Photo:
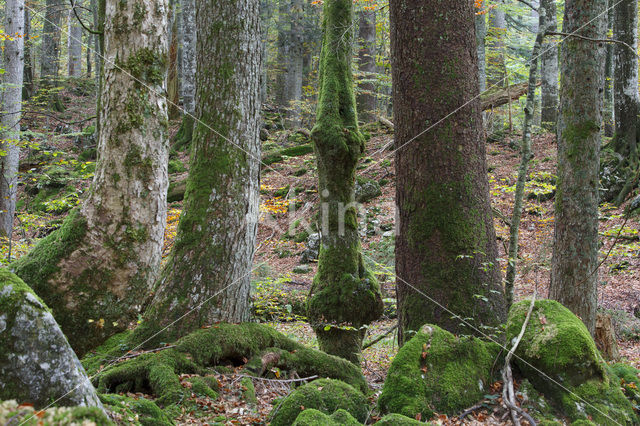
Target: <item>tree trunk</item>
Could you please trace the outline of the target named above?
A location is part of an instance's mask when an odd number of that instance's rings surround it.
[[[611,137],[614,135],[615,129],[615,119],[614,96],[613,84],[614,72],[614,58],[615,44],[609,42],[606,46],[605,75],[604,108],[604,136]],[[613,27],[614,15],[613,8],[610,8],[607,15],[607,33],[613,33]]]
[[[171,255],[156,285],[156,293],[151,305],[145,313],[143,323],[136,331],[135,339],[145,339],[167,326],[166,330],[147,343],[151,344],[161,338],[165,342],[216,321],[240,322],[249,319],[250,276],[258,221],[260,143],[259,139],[260,117],[259,83],[261,71],[260,66],[259,0],[197,0],[197,73],[196,124],[192,141],[190,171],[187,183],[183,210]]]
[[[300,0],[290,0],[289,7],[287,13],[287,29],[283,30],[281,34],[285,38],[284,42],[283,50],[285,64],[283,70],[283,80],[282,93],[280,96],[280,106],[286,109],[286,122],[289,127],[299,127],[301,110],[300,103],[302,96],[303,60],[303,29],[302,25],[303,9],[303,2]]]
[[[475,10],[475,19],[476,41],[477,45],[478,67],[479,71],[478,74],[480,94],[486,90],[486,38],[487,34],[486,19],[486,14],[481,12],[480,10]]]
[[[184,111],[182,124],[177,134],[175,144],[176,148],[188,146],[191,142],[194,126],[195,102],[196,50],[196,15],[195,0],[182,0],[182,8],[181,13],[183,33],[182,56],[182,79],[181,84],[183,99],[183,107]]]
[[[0,148],[5,153],[0,158],[0,236],[11,239],[16,205],[16,197],[18,186],[19,143],[20,139],[20,125],[22,105],[22,88],[24,72],[24,37],[24,0],[8,0],[5,5],[5,33],[12,37],[5,39],[4,47],[4,89],[2,93],[2,107],[4,113],[0,121],[3,130],[0,136]]]
[[[290,25],[290,20],[289,9],[292,0],[279,0],[278,5],[278,29],[276,67],[277,65],[277,71],[275,87],[275,101],[278,106],[287,108],[289,100],[285,98],[286,93],[285,88],[289,56],[290,56],[290,39],[288,36]]]
[[[179,102],[178,58],[178,40],[177,27],[178,18],[177,14],[178,4],[176,0],[172,0],[170,4],[169,25],[170,23],[169,40],[169,50],[168,65],[167,88],[168,114],[171,120],[177,119],[180,115]]]
[[[554,131],[556,127],[558,110],[558,50],[556,42],[552,39],[548,37],[543,41],[541,63],[541,121],[544,127],[550,130]],[[548,31],[557,31],[557,21],[556,0],[541,0],[540,7],[544,9],[545,17],[548,23]]]
[[[375,55],[376,55],[376,14],[375,10],[363,10],[358,13],[359,24],[358,39],[359,48],[358,55],[358,68],[360,76],[358,83],[357,108],[360,121],[367,123],[372,122],[376,120],[376,85],[375,80],[377,75]]]
[[[168,149],[167,144],[167,107],[163,94],[166,74],[168,43],[166,31],[167,0],[156,0],[139,3],[108,0],[105,9],[103,84],[100,109],[99,154],[94,180],[88,196],[81,208],[72,212],[61,228],[41,241],[30,253],[13,264],[15,270],[52,308],[54,314],[75,350],[81,354],[103,342],[109,336],[124,329],[136,318],[154,283],[161,258],[166,211]]]
[[[31,18],[29,9],[25,6],[24,11],[24,51],[23,94],[22,96],[24,101],[28,100],[35,94],[33,63],[32,50],[31,31]],[[31,7],[30,3],[26,2],[26,5]]]
[[[496,327],[506,319],[506,312],[497,257],[497,246],[489,199],[489,190],[478,88],[477,58],[472,3],[466,0],[439,2],[428,7],[412,0],[396,0],[390,2],[392,43],[393,95],[396,131],[397,208],[396,267],[400,343],[404,343],[425,323],[437,324],[453,332],[469,334],[477,332],[461,324],[461,318],[469,318],[474,327]],[[425,128],[461,106],[467,106],[426,133]]]
[[[367,325],[382,315],[382,302],[377,280],[366,267],[361,252],[354,195],[356,163],[365,150],[364,136],[359,132],[351,66],[353,38],[353,31],[344,31],[353,24],[353,6],[351,0],[327,0],[324,4],[323,34],[319,76],[319,95],[315,126],[310,134],[316,150],[321,205],[320,214],[321,240],[317,274],[314,278],[308,302],[308,315],[310,323],[317,336],[320,349],[359,364],[362,343]]]
[[[40,76],[44,89],[55,87],[59,73],[59,56],[62,12],[65,4],[64,0],[46,0],[46,10],[43,25],[40,61],[41,61]],[[57,96],[50,96],[53,98],[57,99]]]
[[[558,123],[558,176],[555,212],[555,229],[550,290],[550,297],[560,302],[582,319],[590,332],[594,334],[597,302],[598,264],[598,205],[600,130],[602,119],[602,97],[604,69],[604,46],[576,38],[569,38],[563,43],[560,97],[560,111]],[[606,6],[606,0],[566,0],[563,32],[571,33],[579,29],[582,36],[598,39],[605,38],[605,17],[600,17]]]
[[[75,15],[73,9],[70,9],[68,17],[69,28],[68,31],[68,75],[71,77],[79,77],[82,73],[82,36],[83,30]],[[74,0],[74,5],[79,16],[83,15],[83,0]]]
[[[54,401],[56,405],[67,406],[94,406],[103,409],[100,400],[85,371],[47,307],[37,295],[18,277],[3,268],[0,272],[0,305],[3,309],[0,318],[0,338],[2,342],[0,349],[0,400],[16,400],[21,403],[31,403],[37,409],[47,407]],[[7,5],[23,2],[8,0]]]
[[[637,123],[639,111],[640,97],[638,90],[638,59],[637,54],[624,46],[614,45],[614,98],[615,118],[614,149],[624,159],[619,167],[628,181],[615,199],[616,204],[620,205],[637,182],[638,165],[640,161],[637,145]],[[613,28],[614,38],[623,42],[637,50],[638,40],[638,0],[624,0],[614,8],[614,21]]]
[[[504,71],[504,40],[507,32],[506,15],[505,11],[497,7],[491,10],[488,21],[489,22],[488,39],[487,68],[488,82],[490,86],[494,86],[503,87],[506,82],[506,75]]]

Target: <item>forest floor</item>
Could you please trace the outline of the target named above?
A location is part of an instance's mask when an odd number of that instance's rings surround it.
[[[314,218],[318,198],[315,160],[313,153],[297,156],[283,156],[281,160],[263,168],[261,175],[261,215],[252,284],[255,318],[312,347],[318,347],[314,334],[304,319],[303,304],[318,264],[300,262]],[[96,113],[90,87],[81,81],[69,81],[62,93],[67,109],[64,113],[28,114],[23,121],[28,141],[22,151],[21,164],[22,182],[19,188],[19,209],[11,249],[12,260],[23,255],[41,238],[56,228],[69,210],[79,203],[91,180],[95,160],[94,153],[95,144],[89,136],[91,121],[77,122]],[[380,280],[386,307],[385,317],[371,326],[366,341],[386,333],[385,337],[364,351],[362,369],[372,391],[372,402],[376,400],[397,349],[392,329],[395,323],[394,240],[395,174],[391,135],[382,127],[372,125],[365,128],[371,135],[366,152],[358,167],[358,177],[379,181],[382,194],[363,204],[359,212],[364,259]],[[603,203],[600,210],[601,257],[603,261],[599,271],[599,306],[612,315],[622,356],[640,368],[640,321],[634,315],[640,304],[640,246],[637,216],[625,220],[622,208]],[[556,157],[555,136],[540,132],[533,137],[534,158],[531,163],[520,236],[520,256],[515,291],[516,300],[531,296],[536,288],[539,297],[547,297],[552,252]],[[214,401],[194,394],[183,405],[183,413],[176,421],[181,424],[264,424],[274,408],[273,402],[291,390],[286,384],[255,380],[257,402],[249,403],[243,397],[243,387],[235,375],[220,375],[220,398]],[[509,141],[519,142],[520,136],[507,134],[487,144],[490,188],[502,270],[506,270],[506,249],[520,154],[509,146]],[[268,154],[309,142],[303,135],[272,128],[263,148]],[[463,420],[441,416],[435,422],[441,424],[502,424],[502,411],[488,404],[486,409],[469,415]],[[182,206],[180,201],[169,205],[164,255],[169,255]],[[173,152],[172,180],[184,178],[188,167],[188,154]],[[2,262],[6,264],[9,253],[6,243],[0,251]],[[172,121],[172,132],[176,131],[179,123]],[[127,418],[120,418],[123,425],[132,422]],[[36,110],[37,105],[27,105],[26,109]],[[241,373],[243,367],[235,367],[236,373]],[[492,389],[499,392],[497,383]]]

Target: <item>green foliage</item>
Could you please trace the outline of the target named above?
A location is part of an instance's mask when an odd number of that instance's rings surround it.
[[[288,274],[275,279],[269,277],[256,281],[252,283],[252,293],[251,297],[253,302],[252,311],[254,316],[261,321],[303,321],[306,319],[304,315],[305,311],[306,294],[301,291],[293,290],[286,287],[286,283],[291,281],[291,276]]]

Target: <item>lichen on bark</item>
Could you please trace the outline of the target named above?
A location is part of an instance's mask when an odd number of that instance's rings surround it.
[[[316,122],[311,134],[317,156],[319,187],[321,197],[320,220],[322,239],[317,273],[314,279],[308,303],[308,316],[322,350],[355,362],[359,360],[362,340],[366,326],[382,314],[382,302],[378,283],[367,268],[363,260],[357,226],[357,219],[354,199],[355,169],[358,160],[364,151],[364,136],[359,132],[351,66],[352,33],[344,29],[350,27],[353,19],[353,6],[350,0],[329,0],[324,4],[323,38],[320,65],[319,95]]]

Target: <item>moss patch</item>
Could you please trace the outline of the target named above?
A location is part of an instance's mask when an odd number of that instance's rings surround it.
[[[104,426],[115,424],[109,420],[102,410],[94,407],[90,408],[86,407],[56,407],[45,410],[39,411],[37,416],[33,407],[20,405],[15,401],[0,401],[0,424],[7,425],[12,424],[28,426],[53,425],[83,425],[88,423],[98,426]]]
[[[486,393],[492,378],[492,370],[499,352],[497,345],[490,344],[473,337],[458,337],[434,325],[426,325],[409,341],[402,347],[394,359],[390,368],[378,403],[381,411],[385,413],[397,413],[413,418],[420,413],[423,419],[433,417],[434,411],[450,414],[454,414],[478,402]]]
[[[343,409],[338,410],[332,414],[328,415],[316,409],[306,409],[300,413],[293,424],[295,426],[360,426],[361,424],[347,411]]]
[[[110,410],[121,415],[125,419],[133,424],[139,424],[145,426],[152,426],[154,425],[165,426],[174,425],[173,421],[153,402],[144,398],[135,398],[113,394],[103,394],[99,396],[103,404]]]

